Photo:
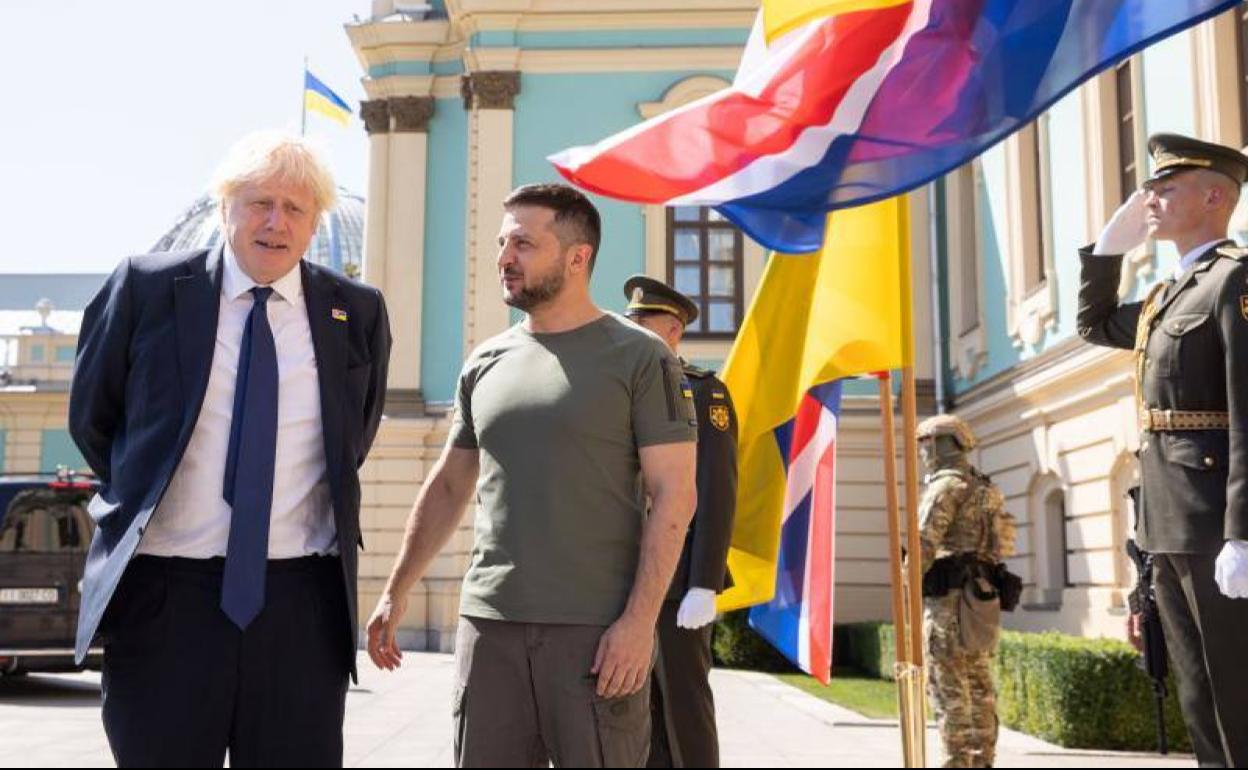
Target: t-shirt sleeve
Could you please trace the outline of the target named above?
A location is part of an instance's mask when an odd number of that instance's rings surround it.
[[[632,420],[634,435],[638,447],[668,443],[693,442],[697,437],[697,427],[692,390],[685,379],[680,361],[658,341],[654,342],[639,359],[632,396]]]
[[[475,381],[475,368],[471,358],[462,369],[458,381],[454,405],[454,412],[450,429],[450,434],[452,446],[465,449],[478,449],[478,443],[471,408],[471,400],[473,385]]]

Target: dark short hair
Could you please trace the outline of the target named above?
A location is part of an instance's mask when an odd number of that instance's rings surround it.
[[[583,193],[568,185],[559,183],[525,184],[511,192],[503,202],[504,208],[520,206],[536,206],[554,211],[554,223],[561,245],[566,248],[579,243],[588,243],[591,248],[589,270],[592,275],[601,240],[601,217],[593,203]]]

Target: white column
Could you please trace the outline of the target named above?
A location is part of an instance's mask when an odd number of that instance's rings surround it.
[[[465,350],[508,328],[510,319],[509,308],[503,303],[497,275],[497,235],[502,216],[502,202],[512,188],[514,137],[514,99],[520,89],[520,76],[517,71],[474,72],[465,78],[465,103],[473,112],[470,118],[469,165],[467,268],[467,315],[465,321]]]
[[[361,113],[369,138],[369,171],[364,240],[363,280],[386,293],[385,263],[387,246],[388,215],[387,211],[390,157],[390,113],[386,99],[361,102]]]
[[[388,215],[385,275],[387,299],[394,342],[390,364],[389,389],[403,402],[414,401],[421,384],[421,335],[428,137],[428,124],[434,110],[434,100],[430,97],[396,97],[389,100],[394,126],[390,139],[390,174],[388,182]]]

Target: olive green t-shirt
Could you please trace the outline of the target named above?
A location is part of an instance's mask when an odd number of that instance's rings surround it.
[[[639,449],[646,446],[697,440],[691,393],[678,360],[659,338],[620,316],[609,314],[566,333],[534,334],[519,324],[480,345],[468,358],[460,375],[451,437],[454,446],[479,450],[475,542],[461,597],[461,615],[519,622],[609,625],[622,613],[633,584],[639,559],[645,500],[640,474]]]

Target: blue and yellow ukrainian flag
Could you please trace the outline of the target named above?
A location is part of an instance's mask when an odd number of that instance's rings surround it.
[[[317,112],[346,126],[353,112],[346,102],[327,86],[310,72],[305,69],[304,105],[306,110]]]
[[[908,200],[903,196],[857,208],[833,212],[828,218],[823,248],[814,255],[771,254],[759,287],[721,374],[736,406],[739,419],[739,486],[733,536],[728,562],[734,585],[720,596],[718,606],[722,612],[771,601],[776,592],[786,495],[795,481],[789,465],[791,445],[782,447],[777,437],[798,415],[811,390],[834,380],[911,365],[913,358],[910,311]]]

